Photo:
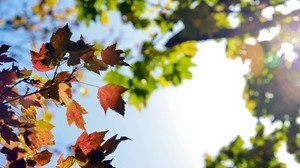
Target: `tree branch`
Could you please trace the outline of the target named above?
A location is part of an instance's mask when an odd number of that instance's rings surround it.
[[[300,14],[300,9],[294,11],[289,14],[285,15],[280,14],[274,15],[272,20],[263,22],[255,21],[250,22],[250,21],[246,22],[242,24],[237,28],[233,29],[222,29],[215,33],[211,35],[203,34],[198,33],[196,36],[192,37],[185,37],[182,35],[184,30],[178,33],[169,39],[165,46],[169,48],[186,41],[193,40],[199,41],[211,39],[229,38],[238,36],[242,36],[246,34],[254,35],[258,34],[260,30],[269,28],[274,27],[280,23],[284,19],[288,17],[299,16]]]

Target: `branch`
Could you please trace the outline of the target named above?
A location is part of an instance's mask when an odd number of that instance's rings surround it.
[[[197,36],[191,37],[185,37],[182,35],[184,30],[178,33],[168,40],[168,42],[164,45],[169,48],[186,41],[193,40],[199,41],[211,39],[230,38],[238,36],[242,36],[246,34],[254,35],[258,34],[260,30],[269,28],[274,27],[283,20],[288,17],[299,16],[300,14],[300,9],[294,11],[289,14],[285,15],[280,14],[274,15],[273,19],[269,21],[263,22],[264,23],[257,21],[250,22],[246,22],[242,24],[237,28],[233,29],[222,29],[219,31],[211,35],[203,34],[198,33]]]

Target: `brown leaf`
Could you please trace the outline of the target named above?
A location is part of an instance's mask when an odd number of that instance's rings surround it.
[[[68,104],[67,105],[67,110],[66,115],[68,123],[70,126],[74,121],[75,123],[75,125],[79,128],[85,130],[85,126],[84,128],[85,123],[84,119],[82,115],[87,114],[86,110],[79,104],[74,100],[73,100]]]
[[[112,66],[116,65],[120,65],[131,66],[125,62],[124,61],[125,58],[120,56],[122,53],[125,53],[121,50],[116,50],[116,44],[112,44],[114,45],[109,46],[103,50],[101,52],[102,60],[107,64]]]
[[[83,132],[78,138],[75,144],[72,148],[74,152],[78,146],[85,155],[86,155],[90,153],[93,149],[96,150],[101,144],[104,140],[104,135],[105,137],[106,132],[94,132],[88,135],[87,132]]]
[[[68,26],[69,25],[65,25],[63,28],[59,28],[56,32],[53,33],[51,37],[50,42],[53,47],[53,48],[57,49],[62,48],[68,43],[72,34]]]
[[[73,82],[78,82],[78,81],[75,77],[75,76],[70,74],[70,73],[66,71],[61,71],[63,72],[58,73],[55,78],[55,81],[58,82],[64,82],[68,81]]]
[[[47,150],[45,150],[41,152],[36,154],[33,156],[33,160],[35,161],[37,166],[43,166],[49,163],[51,159],[52,155],[52,153]]]
[[[127,89],[121,86],[113,84],[108,84],[104,86],[99,88],[98,91],[98,98],[102,107],[106,114],[107,109],[110,108],[118,113],[123,116],[124,116],[125,106],[125,101],[122,99],[121,94],[125,92]]]

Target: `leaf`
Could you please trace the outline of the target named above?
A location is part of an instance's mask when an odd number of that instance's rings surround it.
[[[67,47],[67,51],[68,51],[70,55],[69,54],[69,59],[67,60],[67,64],[68,66],[80,64],[80,59],[84,60],[85,61],[90,58],[95,56],[94,54],[96,50],[92,45],[85,43],[85,42],[82,36],[81,35],[80,40],[79,39],[76,43],[72,41],[70,41]]]
[[[109,21],[107,12],[105,11],[101,11],[100,17],[100,21],[103,25],[107,25]]]
[[[117,135],[116,135],[112,137],[107,140],[106,141],[102,146],[104,150],[104,155],[106,156],[114,152],[119,144],[121,142],[126,140],[130,140],[130,139],[124,136],[123,136],[118,139],[116,139]]]
[[[78,80],[74,77],[76,76],[72,75],[67,71],[63,71],[59,73],[58,73],[55,78],[55,81],[58,82],[68,82],[66,81],[70,82],[68,81],[73,82],[78,82]]]
[[[0,50],[0,55],[6,52],[7,52],[10,47],[10,46],[3,44],[5,45],[1,45]]]
[[[72,98],[72,93],[71,88],[68,84],[64,83],[59,83],[59,91],[58,89],[60,101],[61,103],[65,103],[65,104],[67,103],[69,98]]]
[[[51,158],[53,154],[47,150],[45,150],[41,152],[36,154],[33,156],[33,160],[35,161],[37,166],[43,166],[50,162]]]
[[[0,65],[2,65],[4,64],[1,64],[1,62],[4,63],[13,62],[17,62],[16,60],[4,54],[3,53],[7,52],[10,46],[6,45],[1,45],[0,47]]]
[[[72,34],[68,26],[68,24],[66,24],[63,28],[59,28],[57,31],[53,33],[51,37],[50,42],[54,49],[60,49],[60,50],[65,46],[66,46],[70,39],[72,35]]]
[[[78,138],[74,146],[72,148],[74,152],[78,147],[79,147],[83,153],[83,154],[87,155],[88,154],[94,149],[95,150],[99,147],[104,140],[104,135],[105,137],[106,132],[94,132],[88,135],[87,132],[83,132]]]
[[[40,49],[39,53],[32,51],[31,52],[31,61],[33,65],[33,69],[34,68],[39,71],[42,72],[46,72],[55,68],[55,66],[51,65],[45,65],[42,63],[43,61],[46,57],[46,44],[43,44]]]
[[[103,50],[101,52],[102,60],[107,64],[112,66],[116,65],[120,65],[131,66],[125,62],[124,61],[125,58],[120,56],[120,54],[125,53],[121,50],[116,50],[116,44],[112,44],[114,45],[109,46]]]
[[[67,103],[67,108],[66,115],[68,123],[70,126],[74,121],[75,123],[75,125],[79,128],[85,130],[85,126],[84,128],[85,123],[84,119],[82,115],[87,114],[86,110],[79,104],[74,100],[72,100],[68,105]]]
[[[103,61],[96,58],[97,57],[91,57],[93,58],[86,59],[85,62],[84,67],[88,70],[92,71],[98,74],[100,74],[100,71],[104,71],[107,70],[108,66],[108,65],[103,62]]]
[[[107,109],[110,108],[118,113],[123,116],[124,116],[125,106],[125,101],[122,99],[121,94],[125,92],[127,89],[121,86],[113,84],[108,84],[104,86],[99,88],[98,91],[98,98],[102,107],[106,114]]]
[[[75,160],[76,159],[72,156],[68,156],[65,160],[63,157],[63,155],[60,155],[59,160],[58,158],[56,168],[69,168],[74,164]]]
[[[54,136],[51,131],[54,127],[50,122],[46,122],[45,120],[41,119],[42,120],[38,120],[35,122],[35,126],[32,134],[29,136],[35,148],[39,149],[43,146],[47,146],[55,144],[53,140]]]

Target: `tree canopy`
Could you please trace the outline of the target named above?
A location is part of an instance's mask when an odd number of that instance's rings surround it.
[[[300,106],[299,91],[299,41],[300,33],[298,29],[299,23],[299,2],[279,0],[244,0],[240,1],[232,0],[221,1],[215,0],[115,0],[75,0],[69,3],[65,3],[55,0],[42,0],[32,3],[26,1],[16,4],[25,9],[5,13],[9,5],[16,5],[13,1],[0,1],[0,11],[4,13],[0,19],[0,34],[8,34],[12,32],[21,32],[35,45],[46,39],[47,34],[54,32],[49,43],[43,44],[39,52],[31,51],[33,67],[38,71],[54,71],[53,79],[47,79],[32,78],[29,71],[18,67],[13,64],[7,69],[3,68],[2,73],[7,75],[1,78],[4,89],[1,93],[2,105],[9,116],[4,116],[2,123],[1,136],[7,145],[11,141],[20,141],[10,127],[17,127],[6,122],[5,117],[11,122],[13,113],[8,106],[13,99],[18,100],[23,109],[32,106],[42,106],[39,100],[26,100],[21,95],[31,94],[25,91],[23,94],[13,91],[14,86],[22,82],[26,82],[38,89],[42,97],[71,107],[67,108],[67,119],[70,124],[74,122],[78,128],[84,129],[84,122],[77,119],[87,112],[83,110],[73,110],[83,108],[75,101],[69,101],[70,97],[66,83],[71,83],[76,70],[58,72],[56,68],[61,66],[62,61],[66,62],[67,66],[76,66],[82,63],[84,68],[96,73],[106,70],[108,66],[117,66],[106,73],[104,79],[109,84],[100,88],[98,94],[104,111],[110,108],[124,116],[124,100],[119,97],[126,90],[128,97],[127,102],[139,109],[145,107],[150,96],[157,88],[181,84],[183,80],[193,78],[190,69],[195,64],[191,61],[196,52],[196,41],[213,40],[226,40],[226,54],[228,58],[237,59],[250,62],[250,72],[245,76],[246,84],[243,97],[246,102],[246,107],[257,120],[256,134],[249,140],[243,139],[239,136],[227,146],[223,147],[217,156],[206,155],[206,167],[286,167],[278,159],[276,154],[280,146],[286,145],[289,153],[293,155],[296,161],[300,162],[300,134],[299,110]],[[124,24],[130,24],[137,31],[148,31],[149,38],[141,43],[137,53],[133,53],[134,47],[121,50],[116,49],[116,43],[106,47],[103,42],[96,41],[94,46],[85,43],[82,37],[77,42],[70,40],[71,35],[68,26],[55,30],[68,22],[70,27],[75,28],[79,25],[84,24],[88,26],[92,23],[107,25],[112,18],[112,13],[120,17]],[[76,160],[84,162],[91,156],[90,152],[102,152],[102,156],[106,156],[104,149],[106,143],[97,142],[97,147],[81,147],[85,138],[92,141],[93,137],[104,136],[103,132],[88,134],[83,133],[78,139],[74,148]],[[17,161],[16,153],[24,153],[22,149],[4,146],[1,152],[7,155],[7,159],[11,164]],[[10,57],[5,54],[8,48],[6,45],[1,45],[1,63],[5,64],[15,62],[17,58]],[[70,105],[66,104],[57,91],[52,94],[43,93],[43,89],[60,90],[60,83],[63,83],[64,95]],[[29,134],[28,130],[35,126],[19,123],[18,128],[22,128],[19,134],[25,137]],[[266,132],[266,127],[261,120],[270,120],[276,127],[270,132]],[[97,48],[101,53],[101,60],[93,55]],[[0,43],[18,45],[3,38]],[[51,155],[46,151],[42,154],[38,153],[34,155],[37,159],[42,155]],[[115,143],[128,139],[124,137],[117,139],[113,137]],[[170,33],[172,37],[166,40],[163,47],[161,43]],[[27,118],[35,116],[30,112],[25,112]],[[123,69],[130,65],[129,71],[125,74]],[[76,148],[80,148],[82,153],[76,155]],[[124,61],[125,58],[132,58],[129,64]],[[64,162],[74,161],[74,155],[72,159],[66,158]],[[51,143],[51,138],[47,137],[47,143]],[[244,145],[249,141],[251,146]],[[51,126],[47,126],[47,132]],[[14,156],[8,155],[14,152]],[[13,75],[14,79],[9,78]]]

